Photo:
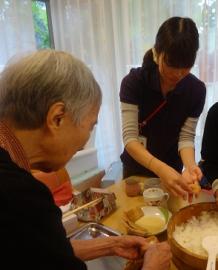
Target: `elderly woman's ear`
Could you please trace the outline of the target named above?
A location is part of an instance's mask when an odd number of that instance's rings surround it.
[[[59,128],[61,126],[62,122],[64,119],[68,114],[66,113],[65,104],[62,102],[56,102],[50,107],[47,114],[46,121],[48,128]]]

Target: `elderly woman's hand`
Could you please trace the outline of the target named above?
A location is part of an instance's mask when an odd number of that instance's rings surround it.
[[[114,236],[103,238],[97,238],[89,240],[71,240],[72,245],[76,256],[83,260],[89,260],[104,256],[112,256],[116,255],[130,260],[134,260],[140,258],[142,253],[146,250],[151,243],[150,238],[145,238],[137,236],[130,236],[124,235],[126,236]]]
[[[144,253],[149,247],[152,243],[148,237],[146,240],[146,238],[135,236],[130,236],[126,235],[126,236],[115,237],[114,240],[114,245],[113,250],[111,255],[115,255],[118,256],[131,260],[137,259],[141,257],[142,251],[144,255]]]
[[[167,270],[170,268],[170,264],[172,256],[169,244],[166,242],[161,242],[163,243],[158,243],[150,246],[144,256],[144,261],[143,265],[142,270]]]

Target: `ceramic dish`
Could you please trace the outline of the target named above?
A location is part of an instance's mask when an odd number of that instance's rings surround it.
[[[165,231],[166,231],[168,225],[169,219],[170,219],[172,215],[170,211],[167,208],[155,206],[145,206],[141,208],[144,214],[144,218],[143,216],[145,222],[149,221],[151,229],[150,231],[148,228],[149,235],[157,235]],[[138,223],[139,219],[138,221],[134,222],[139,225]],[[153,225],[153,229],[152,227]]]

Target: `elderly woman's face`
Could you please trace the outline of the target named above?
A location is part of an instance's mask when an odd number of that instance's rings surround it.
[[[46,145],[47,161],[46,167],[48,171],[58,170],[60,168],[64,167],[66,164],[76,152],[82,149],[88,140],[91,134],[91,132],[96,124],[99,110],[99,106],[95,106],[97,107],[91,109],[87,113],[83,118],[79,124],[75,124],[72,120],[71,115],[66,113],[65,117],[63,118],[59,128],[54,132],[54,136],[50,139],[48,141]]]
[[[99,107],[97,105],[96,107],[91,109],[85,116],[81,121],[80,123],[75,126],[76,132],[74,140],[74,144],[76,147],[76,151],[82,150],[85,145],[89,139],[92,131],[94,127],[97,123],[98,115],[99,111]]]

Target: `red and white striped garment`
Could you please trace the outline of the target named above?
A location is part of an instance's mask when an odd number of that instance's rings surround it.
[[[13,133],[10,129],[4,122],[0,121],[0,147],[7,151],[9,154],[12,160],[21,168],[25,169],[25,170],[30,172],[30,165],[25,154],[25,152],[20,142]]]

